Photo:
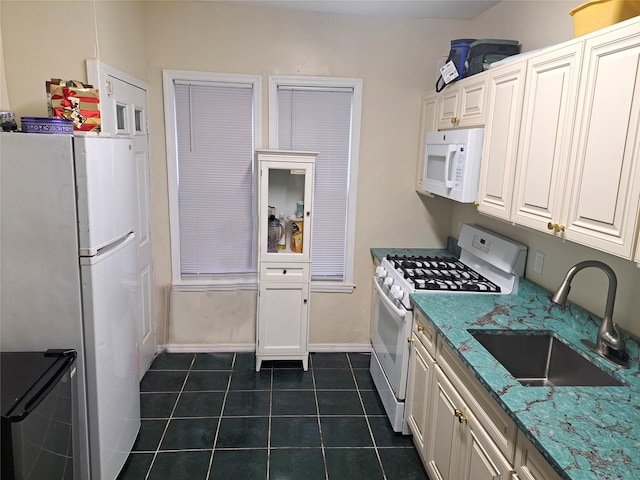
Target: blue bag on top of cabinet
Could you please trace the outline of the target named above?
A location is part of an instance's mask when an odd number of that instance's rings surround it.
[[[459,79],[471,76],[487,69],[491,63],[499,61],[506,57],[520,53],[520,46],[519,42],[515,40],[497,39],[459,39],[451,41],[451,49],[445,65],[441,70],[441,74],[436,83],[436,91],[440,92],[447,84]]]
[[[463,74],[460,76],[463,78],[479,73],[489,68],[490,64],[501,60],[507,57],[520,53],[520,46],[519,42],[515,40],[493,39],[479,39],[470,44]]]
[[[449,78],[445,79],[443,69],[441,69],[441,74],[436,83],[436,91],[439,92],[449,83],[458,78],[462,78],[465,68],[465,62],[466,62],[469,50],[471,44],[477,40],[474,39],[457,39],[451,41],[451,46],[449,54],[445,63],[445,67],[449,62],[452,62],[457,74]]]

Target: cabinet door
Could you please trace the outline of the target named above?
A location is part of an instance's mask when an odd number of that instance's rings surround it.
[[[569,177],[570,197],[567,203],[562,220],[566,228],[565,238],[610,253],[631,259],[640,208],[640,169],[638,165],[640,154],[640,33],[636,23],[597,35],[588,37],[585,41],[585,59],[580,87],[577,114],[578,129],[572,150],[572,163]]]
[[[461,460],[461,450],[464,445],[463,438],[464,432],[456,415],[458,410],[464,411],[466,407],[460,396],[448,380],[437,364],[434,368],[434,379],[432,384],[431,411],[429,416],[428,435],[426,454],[426,464],[429,477],[439,480],[461,480],[457,475],[457,470]]]
[[[461,470],[456,477],[462,480],[509,480],[513,471],[512,467],[470,412],[466,412],[467,420],[466,428],[468,433],[465,437],[466,444],[464,450]]]
[[[548,224],[559,223],[563,200],[565,195],[565,186],[573,127],[575,102],[582,56],[582,42],[576,42],[563,47],[529,59],[527,63],[526,83],[517,160],[513,213],[511,219],[516,223],[550,233],[559,233],[552,229],[548,229]]]
[[[485,128],[483,155],[481,166],[479,190],[479,203],[478,210],[482,213],[509,221],[511,211],[516,153],[520,128],[521,110],[524,82],[523,78],[526,62],[522,61],[515,64],[503,67],[490,72],[488,80],[488,92],[489,106]]]
[[[425,157],[426,141],[426,134],[429,132],[436,131],[436,111],[437,95],[435,91],[425,95],[422,98],[421,117],[419,134],[420,136],[416,172],[416,191],[419,193],[425,193],[425,191],[422,184],[423,180]]]
[[[313,162],[294,155],[271,153],[267,154],[259,154],[260,166],[259,227],[259,241],[260,261],[265,262],[310,262],[312,231],[312,216]],[[298,202],[302,202],[303,210],[298,217],[296,213]],[[275,223],[269,216],[270,207],[275,209]],[[278,246],[278,238],[284,233],[284,244]],[[281,214],[285,216],[281,222],[278,218]],[[283,224],[280,235],[278,224]]]
[[[424,460],[425,454],[425,438],[431,395],[431,381],[434,364],[434,360],[429,354],[416,335],[412,336],[412,345],[410,358],[407,399],[407,422],[413,434],[413,440],[420,455]]]
[[[448,129],[460,127],[465,127],[482,126],[485,122],[486,106],[487,102],[485,97],[487,81],[487,76],[484,72],[480,74],[461,80],[446,88],[438,94],[437,109],[436,117],[438,129]]]
[[[515,462],[515,470],[518,476],[519,480],[559,480],[560,477],[539,452],[523,434],[520,432],[518,433]]]
[[[275,357],[307,353],[308,329],[309,283],[274,283],[262,282],[259,288],[258,311],[258,344],[257,348],[258,354],[272,355]]]

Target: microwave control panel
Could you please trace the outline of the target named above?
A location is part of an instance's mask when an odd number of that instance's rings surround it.
[[[458,150],[456,161],[455,175],[454,188],[458,190],[462,188],[462,183],[464,175],[465,165],[465,147],[459,147]]]

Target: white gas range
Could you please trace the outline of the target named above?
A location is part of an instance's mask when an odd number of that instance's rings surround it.
[[[459,260],[453,256],[406,256],[390,255],[382,259],[373,278],[374,292],[374,316],[372,342],[373,349],[370,372],[395,432],[410,433],[404,417],[404,407],[409,359],[409,345],[407,340],[411,335],[413,319],[409,296],[413,293],[435,294],[440,293],[506,294],[517,293],[519,278],[523,276],[526,261],[527,247],[481,227],[465,224],[461,228],[458,242],[461,252]]]

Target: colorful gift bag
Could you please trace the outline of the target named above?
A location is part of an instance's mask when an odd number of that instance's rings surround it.
[[[72,120],[76,131],[96,132],[100,132],[100,110],[99,91],[91,86],[78,81],[66,81],[59,79],[52,79],[46,82],[48,95],[49,113],[50,117],[66,118]]]

